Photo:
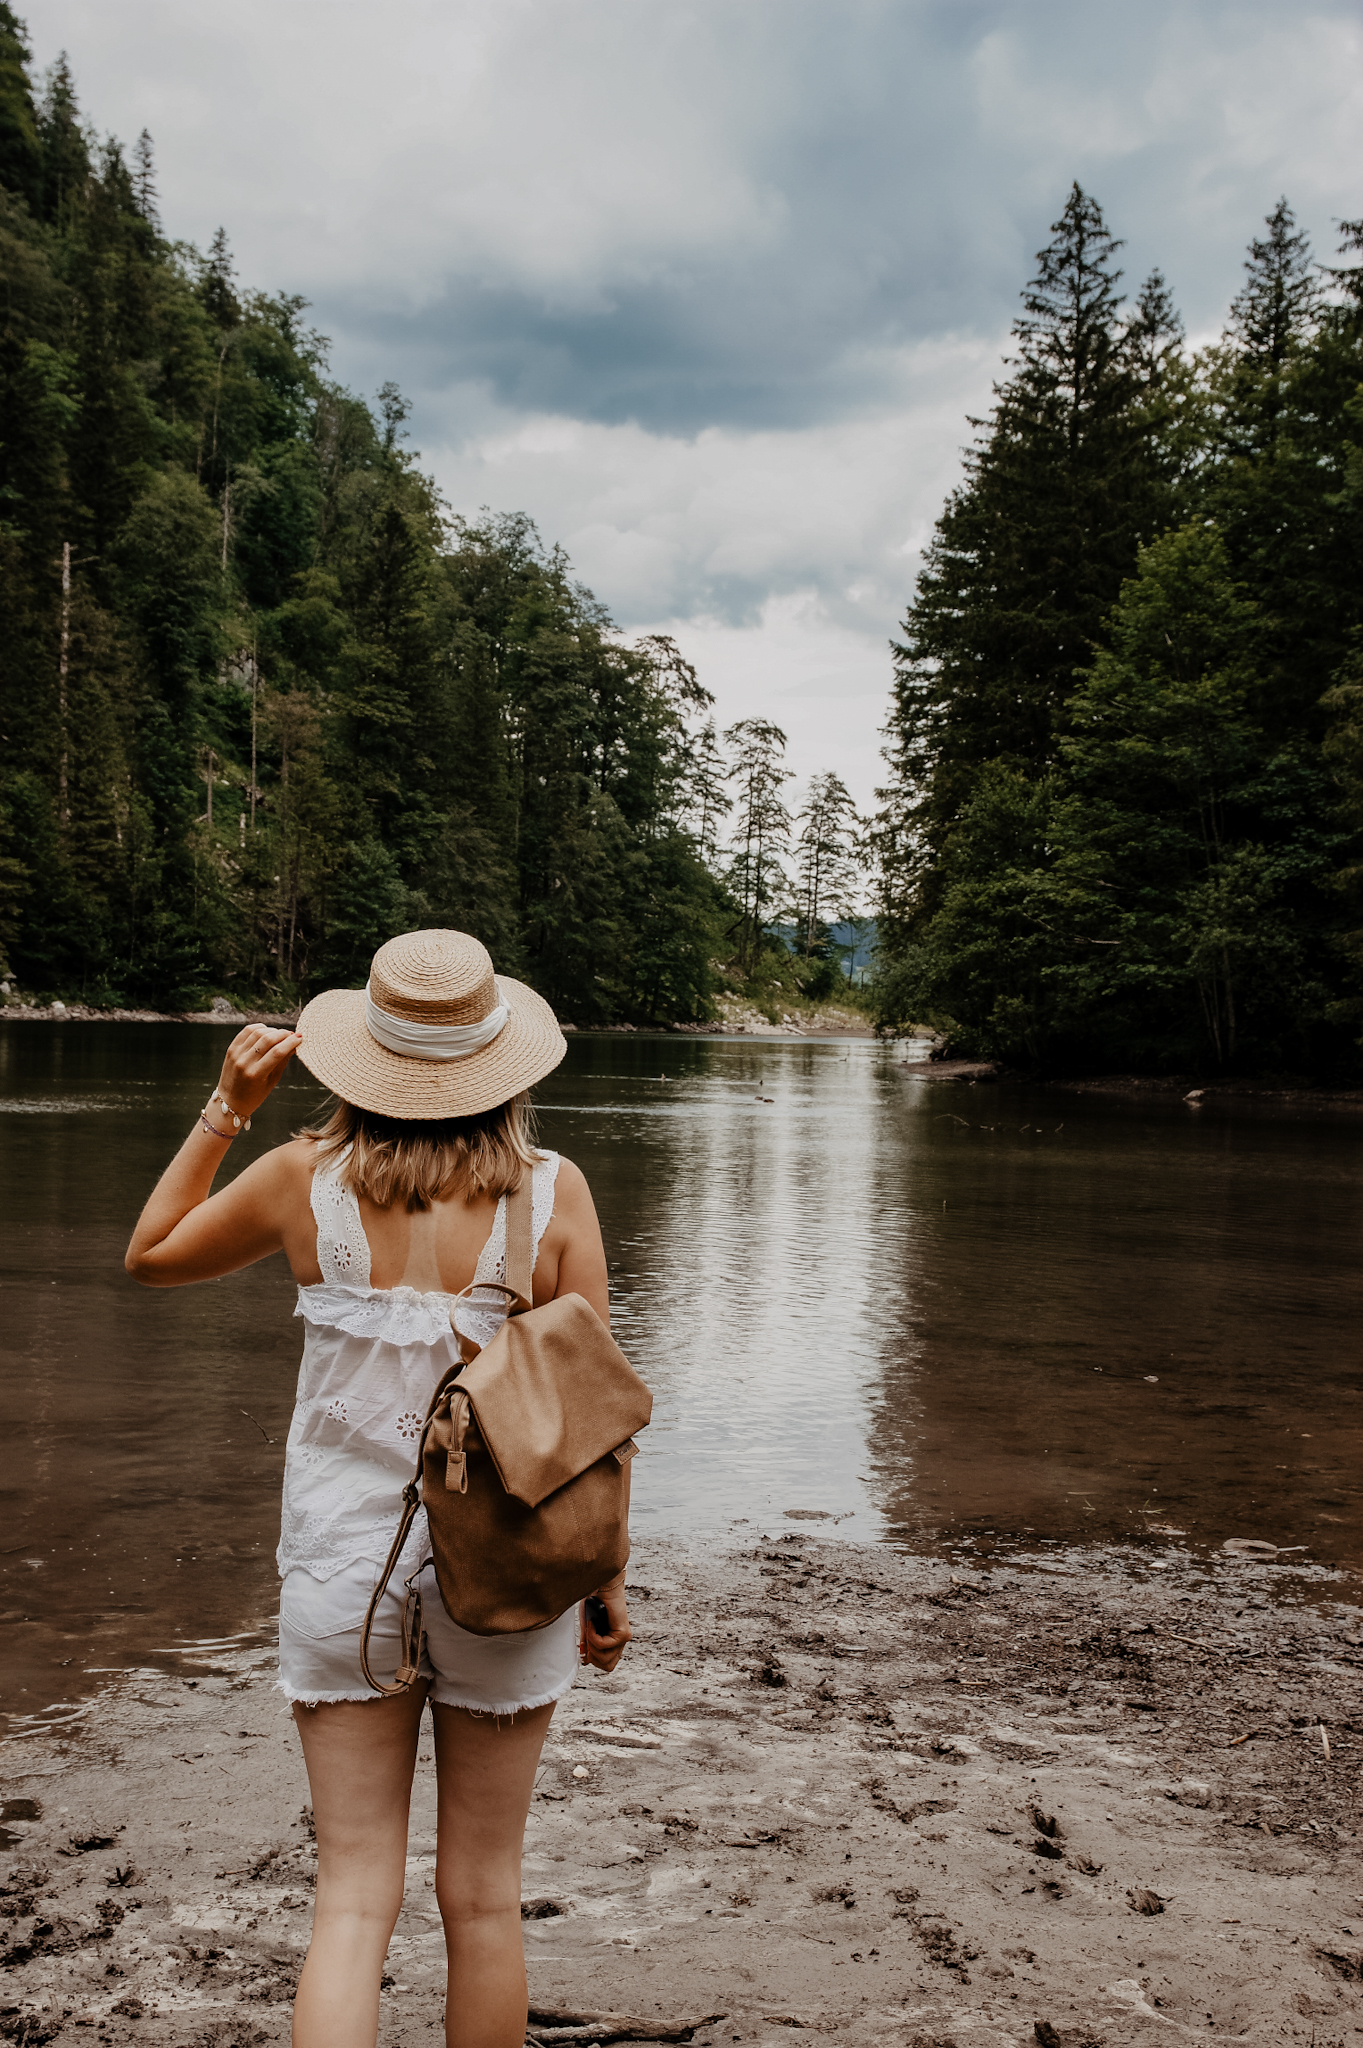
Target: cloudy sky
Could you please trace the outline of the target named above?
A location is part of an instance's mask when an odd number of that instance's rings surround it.
[[[968,413],[983,410],[1029,265],[1075,177],[1105,206],[1134,286],[1156,263],[1166,271],[1193,336],[1213,334],[1237,285],[1246,242],[1283,191],[1326,256],[1338,217],[1363,215],[1363,5],[1251,0],[400,0],[23,0],[39,67],[67,49],[87,117],[131,142],[144,124],[154,134],[166,230],[204,245],[225,224],[245,283],[306,295],[342,380],[369,394],[393,377],[411,397],[413,438],[456,511],[527,509],[628,631],[671,630],[698,665],[725,722],[759,711],[787,728],[794,770],[836,767],[865,804],[877,779],[891,635],[910,592],[919,550],[957,473]]]

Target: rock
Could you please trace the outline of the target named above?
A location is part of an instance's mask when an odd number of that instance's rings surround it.
[[[52,1017],[57,1020],[63,1020],[67,1018],[68,1014],[67,1006],[61,1000],[54,1000],[51,1006]]]
[[[1227,1539],[1222,1546],[1223,1553],[1236,1557],[1259,1558],[1275,1558],[1278,1554],[1278,1547],[1267,1542],[1255,1539]]]
[[[1164,1913],[1164,1902],[1157,1893],[1145,1887],[1133,1887],[1127,1890],[1126,1898],[1131,1910],[1143,1915],[1154,1916]]]

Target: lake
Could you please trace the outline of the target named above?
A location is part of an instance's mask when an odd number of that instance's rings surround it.
[[[1088,1541],[1199,1548],[1255,1536],[1324,1562],[1363,1562],[1360,1226],[1363,1222],[1363,1123],[1245,1102],[1126,1101],[1019,1087],[959,1087],[926,1079],[919,1046],[634,1034],[578,1037],[540,1094],[542,1141],[579,1161],[596,1192],[610,1260],[616,1335],[657,1396],[634,1476],[635,1525],[642,1534],[816,1533],[988,1551]],[[122,1272],[123,1249],[140,1204],[216,1082],[230,1026],[0,1023],[4,1313],[0,1390],[0,1614],[5,1650],[0,1700],[13,1732],[61,1718],[103,1671],[269,1637],[281,1465],[302,1338],[282,1257],[228,1280],[172,1293],[140,1290]],[[321,1091],[297,1068],[228,1156],[232,1172],[314,1113]]]

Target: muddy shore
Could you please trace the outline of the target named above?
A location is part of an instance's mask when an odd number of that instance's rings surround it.
[[[727,1548],[644,1542],[630,1567],[638,1640],[615,1678],[584,1677],[557,1712],[528,1825],[524,1890],[533,2038],[566,2042],[653,2039],[788,2044],[799,2034],[908,2048],[1065,2048],[1232,2037],[1338,2048],[1363,2036],[1363,1881],[1357,1832],[1363,1749],[1363,1619],[1356,1580],[1305,1562],[1196,1558],[1177,1548],[945,1559],[821,1541],[790,1520]],[[4,1806],[0,2037],[22,2043],[127,2042],[153,2048],[244,2048],[287,2041],[289,1997],[307,1940],[314,1859],[299,1745],[262,1651],[191,1668],[120,1675],[73,1729],[0,1748]],[[413,1808],[407,1903],[390,1954],[380,2039],[388,2048],[439,2041],[444,1959],[433,1897],[433,1780],[426,1736]]]

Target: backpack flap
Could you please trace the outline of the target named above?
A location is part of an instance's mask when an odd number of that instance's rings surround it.
[[[526,1313],[510,1317],[490,1344],[459,1374],[458,1387],[468,1398],[478,1430],[507,1493],[532,1508],[613,1451],[623,1463],[634,1451],[628,1440],[651,1420],[652,1396],[595,1312],[581,1296],[570,1293]]]

